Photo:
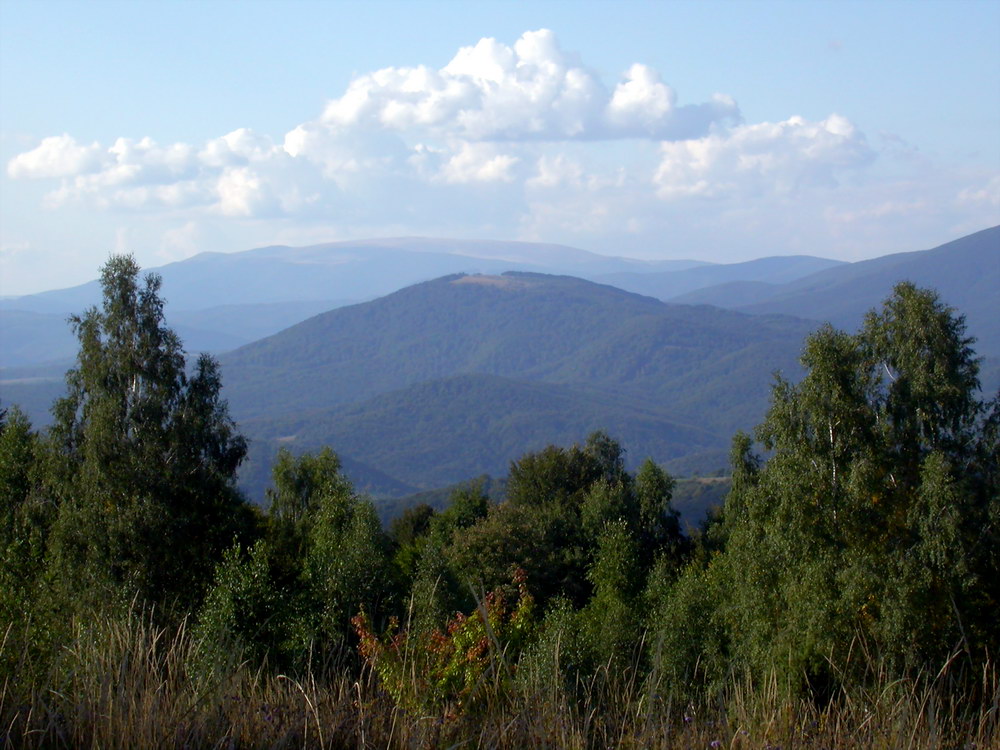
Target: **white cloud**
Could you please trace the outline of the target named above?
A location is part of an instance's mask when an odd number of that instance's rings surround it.
[[[638,63],[631,66],[622,82],[618,84],[607,107],[607,115],[610,122],[625,128],[639,124],[649,128],[655,128],[656,123],[668,116],[674,108],[676,96],[673,90],[662,82],[658,73],[647,66]]]
[[[517,157],[497,152],[496,149],[486,144],[474,143],[465,143],[444,165],[441,170],[441,177],[444,182],[455,184],[478,182],[511,182],[514,178],[512,168],[520,161]]]
[[[219,197],[219,209],[224,215],[235,216],[252,216],[257,208],[262,207],[266,200],[261,179],[254,171],[247,167],[226,168],[217,183],[217,190]]]
[[[662,143],[661,161],[654,177],[661,198],[670,199],[694,196],[715,197],[737,193],[790,193],[806,188],[836,186],[839,172],[860,168],[872,162],[876,154],[868,145],[865,137],[845,118],[835,114],[820,122],[810,122],[796,116],[782,122],[745,125],[698,139]]]
[[[97,170],[101,167],[102,151],[99,144],[79,145],[72,136],[64,135],[44,138],[36,148],[16,156],[8,163],[7,170],[9,176],[13,178],[44,178],[65,177]]]
[[[1000,178],[985,169],[970,175],[935,173],[892,140],[880,137],[874,147],[856,125],[836,113],[816,122],[795,116],[780,122],[742,123],[737,102],[723,93],[697,104],[683,104],[658,70],[639,62],[626,67],[619,80],[606,82],[574,55],[563,51],[550,30],[527,32],[511,46],[488,38],[461,49],[440,70],[424,66],[387,68],[360,75],[313,120],[299,123],[277,138],[243,127],[197,144],[159,144],[148,138],[117,138],[108,145],[79,143],[70,135],[54,136],[8,161],[10,178],[53,180],[45,205],[68,210],[68,205],[164,217],[164,228],[154,233],[163,253],[185,254],[213,227],[266,227],[274,235],[295,231],[297,236],[358,236],[390,233],[509,237],[567,242],[617,252],[647,254],[692,244],[701,249],[743,247],[749,234],[768,238],[766,250],[819,252],[816,236],[839,240],[863,226],[925,227],[932,207],[955,214],[950,225],[996,219],[1000,202]]]
[[[676,109],[674,92],[660,80],[659,73],[642,64],[632,65],[611,94],[599,77],[561,50],[551,30],[527,31],[512,48],[487,37],[471,47],[463,47],[445,67],[437,71],[424,67],[383,69],[354,79],[344,95],[329,102],[321,119],[332,128],[375,127],[402,132],[477,140],[528,140],[609,139],[643,137],[671,137],[678,132],[688,137],[704,134],[713,124],[734,121],[740,114],[733,99],[721,95],[706,105]]]
[[[199,162],[206,167],[215,168],[243,165],[253,162],[264,161],[276,154],[280,148],[275,146],[269,138],[255,133],[247,128],[240,128],[221,137],[209,141],[197,154]]]

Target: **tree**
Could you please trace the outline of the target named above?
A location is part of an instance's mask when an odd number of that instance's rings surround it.
[[[42,569],[48,532],[51,522],[51,507],[43,502],[38,490],[38,435],[32,431],[30,421],[18,407],[0,412],[0,624],[27,618],[33,607],[33,588]]]
[[[101,269],[102,306],[70,319],[80,345],[76,367],[67,372],[67,395],[55,403],[49,445],[52,468],[47,488],[59,506],[51,548],[55,580],[78,600],[89,591],[97,602],[109,596],[128,602],[135,596],[162,607],[183,606],[197,599],[219,556],[251,517],[236,487],[236,472],[246,452],[246,441],[238,434],[220,394],[221,384],[216,361],[202,354],[189,375],[180,339],[165,325],[159,276],[149,274],[140,285],[138,265],[131,256],[115,256]]]
[[[724,510],[725,551],[719,561],[730,596],[724,606],[735,654],[757,670],[785,669],[793,682],[804,672],[817,682],[827,678],[831,663],[842,675],[853,637],[860,636],[889,663],[902,668],[942,662],[957,647],[971,654],[996,646],[997,630],[988,613],[995,604],[996,569],[990,570],[997,520],[995,475],[984,468],[989,452],[983,420],[985,407],[978,398],[978,364],[965,333],[964,320],[931,293],[905,283],[897,286],[880,311],[870,312],[858,336],[824,327],[807,339],[802,359],[808,373],[797,386],[779,379],[774,388],[771,409],[756,435],[771,456],[765,463],[755,456],[745,436],[734,442],[734,484]]]
[[[271,470],[275,488],[268,493],[271,503],[263,534],[253,546],[233,545],[215,570],[215,582],[197,616],[197,629],[204,659],[209,666],[237,658],[262,659],[266,656],[279,669],[302,669],[314,658],[342,658],[351,633],[350,618],[362,610],[381,618],[383,605],[393,598],[387,542],[371,502],[356,495],[348,479],[340,471],[340,459],[327,447],[315,454],[307,453],[296,457],[287,451],[281,451]]]

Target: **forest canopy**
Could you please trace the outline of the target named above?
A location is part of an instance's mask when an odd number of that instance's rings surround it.
[[[885,675],[914,680],[954,663],[955,684],[974,685],[1000,644],[1000,401],[980,397],[977,360],[962,317],[927,290],[902,282],[854,335],[825,326],[804,341],[802,381],[775,380],[768,415],[753,433],[732,439],[732,486],[722,509],[699,530],[683,533],[672,500],[674,479],[652,460],[626,472],[622,447],[601,431],[576,445],[547,447],[511,462],[501,503],[475,483],[456,489],[444,510],[413,506],[383,529],[371,500],[353,489],[332,449],[298,455],[279,453],[266,510],[250,505],[236,488],[236,472],[248,449],[223,400],[218,365],[209,355],[188,363],[181,342],[165,323],[158,277],[144,277],[131,257],[113,257],[102,270],[103,304],[71,319],[80,349],[48,431],[36,432],[15,406],[0,420],[0,630],[8,633],[0,657],[0,676],[15,691],[0,711],[5,726],[30,728],[30,718],[11,707],[72,681],[74,657],[62,644],[108,637],[108,623],[134,623],[137,615],[164,632],[194,634],[182,665],[187,680],[221,680],[239,665],[323,685],[368,674],[399,711],[459,719],[488,709],[490,695],[527,696],[543,680],[572,697],[581,685],[601,686],[586,697],[610,712],[614,696],[626,683],[644,695],[648,710],[720,694],[737,674],[758,685],[773,681],[782,696],[828,696]],[[968,694],[989,701],[988,691],[969,688]]]

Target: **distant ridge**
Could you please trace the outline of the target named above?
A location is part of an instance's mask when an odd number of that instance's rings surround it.
[[[701,289],[731,282],[758,284],[782,284],[830,268],[846,265],[843,261],[800,255],[796,256],[773,256],[740,263],[707,265],[668,272],[656,271],[645,273],[625,272],[600,276],[598,280],[635,292],[666,300]]]
[[[341,454],[350,476],[368,491],[397,497],[485,473],[502,475],[507,461],[546,442],[574,442],[600,426],[621,440],[633,465],[648,455],[683,474],[724,469],[732,432],[752,427],[764,414],[775,369],[795,379],[803,337],[825,319],[850,330],[903,279],[938,289],[944,301],[966,314],[979,353],[984,355],[982,378],[987,391],[1000,384],[1000,228],[995,227],[932,249],[828,267],[791,281],[773,280],[828,261],[803,256],[720,266],[697,266],[662,275],[706,279],[739,271],[755,275],[681,295],[667,302],[607,284],[527,267],[510,270],[510,261],[472,259],[478,270],[467,271],[468,257],[435,252],[428,239],[392,240],[411,247],[405,251],[378,241],[303,248],[262,248],[237,255],[205,254],[168,267],[196,277],[198,269],[210,271],[194,292],[184,286],[184,274],[164,279],[164,297],[175,300],[167,316],[192,350],[202,337],[253,340],[221,356],[225,397],[252,442],[251,461],[242,475],[252,498],[262,500],[271,457],[280,446],[301,452],[328,443]],[[21,352],[25,367],[0,369],[0,402],[25,404],[37,425],[43,425],[75,348],[61,312],[19,311],[14,300],[0,303],[0,353]],[[209,289],[239,278],[236,268],[257,268],[254,284],[267,289],[267,269],[281,267],[288,277],[363,279],[365,273],[387,284],[378,267],[399,256],[414,264],[423,257],[443,262],[447,272],[363,302],[344,297],[296,301],[227,303]],[[59,325],[70,344],[62,356],[46,325]],[[184,311],[176,302],[200,297],[201,308]],[[17,340],[12,322],[26,323],[27,337]],[[46,367],[29,361],[38,355],[57,360]],[[206,322],[219,323],[225,330],[204,328]]]
[[[567,273],[586,276],[614,271],[684,269],[700,265],[699,261],[646,261],[604,256],[567,246],[537,243],[419,238],[391,238],[318,244],[304,247],[268,246],[235,253],[207,252],[151,270],[161,275],[168,322],[180,332],[189,351],[223,352],[269,335],[323,311],[385,295],[412,284],[453,273],[499,273],[510,270]],[[65,321],[67,315],[80,312],[99,302],[99,284],[94,281],[71,288],[0,300],[0,367],[29,366],[75,355],[76,344]]]
[[[898,281],[908,280],[920,286],[935,289],[946,302],[966,315],[970,333],[978,339],[977,351],[983,356],[1000,357],[1000,226],[980,231],[929,250],[900,253],[829,268],[785,284],[766,286],[741,283],[714,287],[676,297],[670,301],[688,304],[709,304],[751,313],[777,313],[830,322],[839,327],[854,331],[860,323],[866,311],[879,305]]]
[[[406,288],[383,298],[327,312],[221,357],[226,398],[245,431],[256,441],[300,448],[328,444],[353,459],[376,465],[396,481],[424,489],[485,473],[502,474],[509,460],[549,442],[574,442],[595,429],[611,430],[627,448],[629,461],[638,463],[648,456],[706,471],[724,467],[732,430],[751,426],[764,412],[775,368],[795,376],[800,343],[813,324],[781,316],[760,316],[675,305],[578,278],[510,271],[501,275],[452,275]]]
[[[775,257],[737,264],[715,264],[694,260],[642,260],[601,255],[563,245],[505,241],[404,237],[334,242],[301,247],[271,245],[234,253],[203,252],[188,259],[148,270],[161,274],[168,322],[180,332],[188,351],[222,352],[267,336],[316,314],[348,304],[380,297],[410,285],[453,273],[499,274],[510,270],[571,275],[662,298],[732,279],[784,282],[838,262],[804,256]],[[0,367],[32,366],[73,356],[76,344],[64,319],[99,302],[99,284],[94,281],[71,288],[0,300]]]

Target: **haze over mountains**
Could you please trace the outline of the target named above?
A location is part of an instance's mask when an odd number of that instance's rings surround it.
[[[516,270],[573,275],[593,279],[615,273],[679,272],[698,267],[728,269],[691,260],[647,261],[603,256],[564,246],[535,243],[400,238],[332,243],[299,248],[272,246],[236,253],[205,253],[152,270],[163,278],[163,292],[171,322],[191,351],[223,352],[271,334],[318,313],[353,302],[364,301],[388,294],[408,285],[454,273],[499,273]],[[0,300],[0,367],[23,367],[55,361],[62,363],[75,355],[76,344],[65,323],[66,316],[100,302],[100,285],[95,281],[72,288]],[[688,283],[684,291],[699,287]]]
[[[840,265],[781,284],[743,280],[691,292],[672,300],[686,304],[706,304],[753,313],[781,313],[831,322],[836,326],[852,330],[860,324],[864,312],[878,304],[897,280],[906,279],[920,286],[936,289],[943,300],[966,315],[970,332],[978,338],[977,351],[981,356],[1000,357],[1000,227],[994,227],[961,238],[930,250],[893,254],[865,261]]]
[[[243,480],[252,497],[260,498],[271,456],[282,445],[301,451],[328,443],[341,453],[349,474],[365,489],[394,497],[484,474],[503,475],[510,459],[549,443],[570,443],[601,427],[623,442],[633,465],[649,455],[679,473],[723,469],[732,432],[751,428],[764,413],[774,370],[796,378],[803,337],[825,319],[851,329],[903,279],[939,289],[945,301],[965,313],[984,363],[983,382],[988,391],[1000,385],[1000,228],[991,228],[936,248],[850,264],[805,256],[764,258],[741,264],[716,265],[686,261],[648,262],[598,256],[564,246],[410,239],[325,244],[304,248],[269,247],[230,255],[207,253],[160,268],[169,321],[190,349],[219,351],[231,411],[254,443]],[[47,407],[62,388],[61,373],[77,349],[64,317],[98,301],[97,282],[79,287],[0,301],[0,400],[22,403],[37,424],[45,423]]]

